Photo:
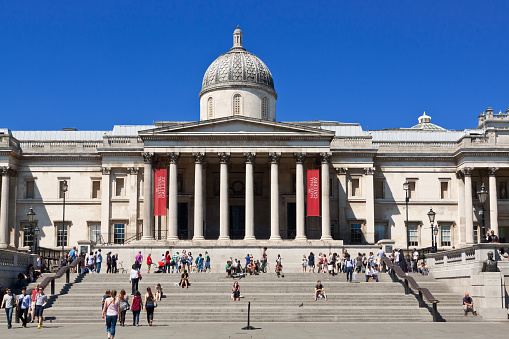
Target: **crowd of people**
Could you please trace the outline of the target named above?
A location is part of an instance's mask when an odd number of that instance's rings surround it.
[[[195,259],[190,251],[183,250],[179,253],[178,251],[172,254],[168,250],[166,253],[162,253],[160,259],[156,262],[152,257],[152,253],[148,254],[146,259],[147,271],[149,274],[153,265],[158,269],[153,272],[155,273],[177,273],[186,271],[186,273],[190,273],[194,272],[203,273],[207,272],[211,273],[210,257],[207,251],[204,252],[204,256],[201,252]],[[141,269],[144,258],[140,251],[135,258],[135,264]]]
[[[44,288],[36,284],[35,288],[29,292],[25,287],[23,287],[20,295],[16,296],[12,293],[11,289],[8,288],[2,299],[0,308],[5,308],[7,319],[8,330],[12,328],[12,317],[14,313],[22,322],[22,327],[26,328],[28,323],[33,323],[37,316],[38,328],[42,328],[43,316],[43,311],[48,301],[47,295],[44,292]]]

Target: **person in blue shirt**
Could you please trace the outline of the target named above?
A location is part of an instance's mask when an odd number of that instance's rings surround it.
[[[28,312],[31,306],[31,295],[26,293],[26,289],[24,287],[22,290],[22,294],[19,296],[18,301],[18,305],[20,305],[20,310],[19,317],[22,321],[23,327],[25,328],[27,323],[28,317]]]
[[[198,272],[203,272],[203,258],[201,253],[200,253],[197,259]]]
[[[102,262],[102,258],[101,249],[99,249],[96,258],[96,271],[99,275],[101,268]]]
[[[76,259],[77,251],[76,252],[76,247],[72,247],[74,248],[69,252],[69,257],[71,261],[71,263]],[[71,272],[74,272],[74,268],[72,267],[70,268]]]

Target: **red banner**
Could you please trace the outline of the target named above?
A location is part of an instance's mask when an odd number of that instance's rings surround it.
[[[320,189],[319,170],[308,170],[307,173],[307,216],[320,216],[320,198],[319,200]]]
[[[167,169],[156,169],[154,177],[155,177],[154,190],[154,216],[166,216],[166,207],[167,185]]]

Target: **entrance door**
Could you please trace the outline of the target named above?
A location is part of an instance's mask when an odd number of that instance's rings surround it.
[[[188,231],[188,203],[178,203],[178,235],[179,239],[184,240],[190,239],[190,237]]]
[[[245,206],[230,206],[230,239],[243,239],[245,235]]]
[[[295,239],[296,233],[296,203],[290,202],[288,203],[287,204],[287,230],[286,234],[283,235],[283,239]]]

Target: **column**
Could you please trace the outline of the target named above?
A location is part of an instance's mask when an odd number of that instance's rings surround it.
[[[472,192],[471,177],[473,169],[474,168],[466,167],[463,170],[465,186],[465,199],[464,203],[465,207],[464,215],[465,213],[466,241],[467,245],[470,245],[474,243],[473,220],[473,215]]]
[[[229,208],[228,185],[228,166],[230,157],[230,153],[224,152],[218,153],[220,164],[220,231],[219,240],[230,240],[229,231]]]
[[[154,153],[143,152],[142,154],[144,161],[144,203],[143,226],[143,240],[152,240],[153,238],[153,177],[152,168],[154,157]]]
[[[278,165],[282,154],[273,152],[269,154],[269,159],[271,163],[271,233],[270,240],[281,240],[279,225],[279,188]]]
[[[177,166],[180,155],[177,151],[172,153],[168,153],[169,164],[169,168],[168,199],[168,216],[167,223],[168,221],[167,230],[168,228],[167,239],[170,240],[178,240],[178,197]]]
[[[488,169],[489,175],[489,198],[490,220],[490,226],[491,230],[493,230],[496,235],[500,237],[498,229],[498,209],[497,190],[496,173],[498,169],[493,167]]]
[[[193,240],[204,240],[203,231],[203,162],[205,155],[205,153],[196,152],[198,153],[192,153],[195,161],[195,183],[194,206],[194,231]]]
[[[138,212],[137,214],[138,206],[138,176],[139,168],[130,167],[126,169],[128,169],[129,174],[129,181],[130,181],[128,194],[129,200],[129,227],[132,233],[135,234],[137,233],[137,218]]]
[[[457,214],[458,215],[456,223],[458,226],[458,238],[453,245],[457,247],[458,244],[466,244],[465,214],[464,212],[465,210],[465,190],[463,178],[463,174],[461,170],[458,170],[456,173],[458,195],[458,199]]]
[[[338,222],[339,234],[340,238],[344,237],[346,236],[345,232],[349,229],[347,227],[348,225],[346,213],[347,189],[347,182],[346,175],[348,169],[344,167],[340,168],[336,168],[336,173],[338,180],[338,205],[339,209],[338,214],[339,218]],[[344,229],[343,234],[341,233]]]
[[[0,170],[0,174],[2,178],[1,196],[0,207],[0,248],[7,248],[9,243],[8,215],[9,193],[9,177],[11,169],[10,167],[2,167]]]
[[[373,167],[365,168],[366,196],[366,231],[365,238],[368,243],[374,243],[375,224],[374,201],[374,185],[373,181],[374,169]]]
[[[111,172],[111,168],[107,167],[102,167],[101,190],[101,233],[104,233],[106,235],[105,240],[108,241],[113,241],[110,226],[110,198],[111,180],[110,176]]]
[[[303,167],[306,155],[305,153],[293,153],[296,161],[296,236],[295,240],[306,240],[305,227],[305,209],[304,198],[305,198],[304,191],[304,171]]]
[[[245,191],[245,240],[255,240],[254,231],[254,179],[253,170],[256,153],[244,153],[245,162],[246,168]]]
[[[322,213],[322,233],[321,240],[332,240],[330,228],[330,207],[329,174],[329,167],[330,153],[320,153],[321,171],[321,177],[322,185],[321,183]]]

